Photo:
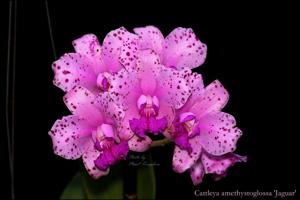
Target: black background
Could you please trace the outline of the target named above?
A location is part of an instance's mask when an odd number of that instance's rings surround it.
[[[208,175],[200,186],[193,187],[188,174],[176,174],[171,170],[172,146],[154,150],[154,160],[161,164],[156,168],[157,178],[157,199],[174,198],[195,199],[194,190],[231,191],[238,189],[242,191],[272,191],[276,189],[286,191],[294,191],[297,187],[298,168],[296,151],[298,142],[296,136],[300,132],[293,128],[296,118],[291,114],[296,113],[297,98],[293,95],[298,91],[291,88],[297,84],[292,77],[291,69],[298,66],[291,62],[290,45],[294,43],[290,26],[297,25],[292,22],[293,12],[287,12],[286,7],[273,5],[223,5],[217,4],[212,7],[188,2],[170,3],[164,5],[160,2],[141,1],[131,4],[114,1],[97,3],[85,1],[75,3],[71,1],[50,2],[49,8],[57,56],[73,51],[71,41],[87,33],[95,33],[101,42],[109,31],[124,25],[130,32],[135,26],[156,25],[165,36],[177,26],[191,27],[197,35],[209,47],[206,62],[196,70],[203,75],[205,84],[209,84],[212,80],[219,79],[230,93],[230,101],[224,110],[234,115],[244,134],[238,143],[237,153],[248,156],[248,162],[232,167],[225,179],[214,183]],[[15,173],[16,197],[25,198],[53,199],[58,198],[63,189],[78,169],[78,162],[65,160],[53,154],[51,140],[47,133],[57,118],[70,114],[62,102],[63,92],[52,84],[53,74],[50,64],[55,60],[51,47],[44,1],[36,3],[18,1],[17,10],[16,78],[15,117]],[[1,89],[5,89],[5,70],[8,18],[8,3],[2,5],[1,30],[4,34],[1,38]],[[1,196],[9,198],[8,162],[5,129],[1,129],[1,150],[4,154],[1,159],[1,164],[4,169],[1,173]],[[1,116],[5,115],[1,105]]]

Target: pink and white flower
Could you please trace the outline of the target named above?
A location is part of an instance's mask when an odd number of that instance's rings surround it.
[[[119,28],[108,33],[104,39],[102,47],[94,34],[87,34],[72,42],[76,53],[66,53],[58,60],[53,63],[52,68],[55,74],[53,82],[59,88],[66,92],[70,90],[76,85],[80,85],[95,93],[106,91],[109,87],[108,77],[112,74],[114,74],[124,67],[128,69],[136,67],[136,56],[139,51],[150,49],[156,52],[159,56],[161,61],[165,66],[177,69],[192,68],[200,66],[204,61],[206,57],[207,47],[197,37],[192,30],[180,27],[173,30],[165,39],[157,27],[149,26],[134,29],[135,34],[129,32],[123,27]]]
[[[162,133],[173,120],[174,114],[174,109],[178,109],[184,105],[191,93],[186,81],[179,71],[166,67],[161,64],[159,56],[152,50],[144,50],[138,52],[137,56],[136,67],[133,69],[123,69],[111,77],[110,82],[111,84],[108,90],[109,96],[114,102],[125,109],[125,117],[120,128],[121,137],[125,139],[129,140],[129,149],[136,151],[144,151],[148,149],[151,143],[151,139],[145,134],[148,132],[155,134]]]
[[[66,92],[70,90],[75,86],[79,85],[84,87],[95,93],[108,90],[109,84],[107,79],[110,75],[116,73],[125,66],[129,65],[129,63],[121,60],[124,56],[124,52],[129,52],[137,50],[137,41],[138,37],[136,35],[129,32],[123,27],[122,27],[108,33],[104,39],[102,47],[94,34],[87,34],[78,39],[74,40],[72,43],[76,52],[74,53],[66,53],[58,60],[53,63],[52,68],[55,74],[53,84],[60,88]],[[133,53],[131,57],[126,55],[126,59],[134,60]]]
[[[185,28],[179,27],[175,29],[165,38],[158,28],[151,26],[147,26],[145,27],[135,28],[134,31],[139,37],[138,44],[138,48],[142,50],[147,49],[151,49],[155,51],[159,55],[161,62],[164,66],[169,67],[180,70],[187,68],[192,69],[198,67],[203,64],[206,58],[207,50],[207,46],[199,40],[191,28]]]
[[[108,77],[112,74],[114,74],[124,67],[128,69],[135,67],[137,51],[151,49],[159,55],[161,61],[165,66],[177,69],[192,68],[200,66],[205,61],[207,48],[197,37],[194,33],[192,29],[181,28],[181,27],[174,29],[165,39],[159,29],[153,26],[149,26],[134,29],[135,34],[129,32],[123,27],[119,28],[108,33],[104,39],[102,47],[94,34],[87,34],[72,42],[76,53],[66,53],[58,60],[53,63],[52,68],[56,76],[52,83],[66,92],[70,90],[76,85],[80,85],[95,93],[102,91],[107,91],[109,86]]]
[[[125,159],[128,152],[128,146],[127,141],[119,139],[117,128],[124,116],[123,110],[119,108],[114,104],[108,102],[107,104],[100,104],[97,97],[87,89],[80,86],[76,86],[65,95],[64,100],[66,105],[73,114],[65,117],[60,120],[57,120],[49,132],[52,139],[54,153],[67,159],[77,159],[81,157],[88,172],[92,177],[97,178],[108,174],[110,166],[114,164],[120,160]]]
[[[216,80],[205,88],[202,79],[201,75],[186,71],[187,80],[192,91],[192,94],[186,104],[180,109],[176,111],[176,116],[171,134],[176,145],[175,147],[173,159],[173,167],[174,171],[181,173],[189,169],[194,184],[200,183],[202,179],[203,173],[214,173],[219,175],[224,174],[227,168],[237,162],[246,160],[245,158],[231,153],[236,149],[236,144],[242,133],[240,129],[236,127],[236,121],[232,115],[222,112],[221,110],[226,104],[229,97],[228,93],[220,82]]]
[[[56,121],[49,133],[52,139],[55,153],[67,159],[77,159],[81,157],[88,172],[92,177],[97,178],[108,174],[110,166],[125,158],[129,150],[140,152],[146,151],[152,143],[149,134],[157,135],[161,133],[166,137],[173,140],[175,144],[173,159],[173,171],[180,173],[188,171],[195,186],[199,184],[205,174],[213,174],[216,179],[224,177],[228,168],[238,162],[245,162],[247,158],[233,153],[236,148],[236,144],[241,134],[241,130],[236,127],[236,122],[233,116],[222,111],[229,98],[228,92],[224,88],[220,82],[216,80],[205,88],[200,74],[192,73],[191,69],[195,68],[203,64],[206,58],[207,46],[199,40],[192,30],[180,27],[175,29],[165,38],[157,27],[147,26],[134,29],[135,34],[129,32],[123,27],[112,31],[107,34],[101,46],[95,35],[87,34],[72,42],[76,53],[68,53],[64,55],[52,65],[55,75],[53,83],[67,93],[64,98],[65,104],[73,114]]]

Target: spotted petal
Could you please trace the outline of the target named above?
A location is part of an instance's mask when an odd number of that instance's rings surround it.
[[[110,85],[109,92],[108,90],[109,101],[113,101],[117,106],[121,107],[124,111],[124,117],[121,124],[118,127],[120,139],[127,140],[132,137],[134,133],[132,131],[130,127],[129,121],[135,118],[139,119],[140,117],[137,105],[137,101],[141,94],[140,84],[137,71],[132,69],[131,70],[127,70],[126,71],[125,67],[109,78]]]
[[[201,160],[200,160],[196,162],[189,171],[192,181],[195,186],[201,183],[204,175],[205,173]]]
[[[109,173],[109,169],[105,170],[107,171],[102,171],[98,169],[95,165],[94,161],[100,156],[100,151],[96,150],[92,144],[84,153],[82,157],[84,165],[87,170],[88,173],[95,179],[97,179],[108,174]]]
[[[238,140],[242,133],[239,128],[235,127],[236,123],[235,119],[232,115],[222,112],[211,114],[204,116],[199,122],[200,132],[200,143],[203,148],[209,153],[215,155],[222,155],[227,153],[232,152],[236,149],[236,144]]]
[[[121,139],[126,140],[130,139],[134,133],[132,131],[130,127],[129,121],[135,118],[139,119],[140,117],[137,105],[137,101],[141,94],[141,91],[137,71],[133,70],[127,70],[123,68],[118,72],[112,76],[111,76],[109,81],[111,85],[109,89],[108,95],[109,101],[111,101],[119,107],[124,110],[124,117],[121,124],[118,126],[119,132]]]
[[[158,96],[160,100],[161,101],[165,101],[168,105],[173,107],[177,109],[181,108],[184,105],[191,94],[191,91],[186,81],[183,77],[181,71],[178,71],[174,69],[163,67],[157,79],[157,85],[156,96]]]
[[[106,120],[109,118],[113,119],[113,123],[117,124],[118,127],[122,125],[121,124],[125,116],[125,114],[123,108],[114,103],[107,92],[103,93],[101,93],[97,95],[94,103],[95,103],[98,108],[106,114]]]
[[[66,92],[72,89],[74,86],[79,85],[83,86],[87,88],[92,91],[95,90],[96,82],[96,75],[93,70],[93,63],[90,62],[88,58],[87,58],[83,55],[76,53],[67,53],[69,54],[65,54],[58,60],[53,63],[52,68],[55,74],[54,80],[53,81],[54,85],[55,85],[60,88],[64,91]]]
[[[139,49],[143,50],[147,49],[151,49],[155,51],[158,55],[162,55],[161,54],[163,47],[164,38],[162,34],[159,29],[153,26],[148,26],[144,27],[134,28],[134,32],[139,36]]]
[[[163,63],[168,67],[179,69],[189,68],[191,69],[202,65],[205,60],[206,56],[207,49],[206,45],[201,42],[194,33],[192,29],[180,28],[180,27],[173,30],[165,39],[163,53]]]
[[[141,91],[137,72],[133,70],[127,70],[123,68],[115,74],[113,76],[109,77],[110,86],[109,90],[109,94],[112,100],[118,105],[122,107],[126,110],[130,108],[131,109],[137,109],[137,108],[136,104],[137,100],[141,94]]]
[[[72,42],[74,48],[77,53],[84,55],[88,58],[89,58],[92,63],[93,63],[93,67],[95,74],[100,74],[98,73],[106,71],[106,67],[102,59],[101,54],[101,47],[97,38],[96,35],[92,34],[86,34],[81,37],[77,39]]]
[[[127,140],[131,138],[134,134],[130,126],[130,120],[137,119],[140,117],[140,116],[136,108],[132,109],[128,109],[125,113],[125,116],[121,124],[118,128],[119,132],[119,137],[124,140]]]
[[[191,71],[187,70],[182,70],[183,74],[183,76],[187,82],[189,87],[191,91],[191,94],[188,100],[180,110],[181,113],[186,112],[193,111],[189,109],[194,105],[204,92],[205,91],[202,75],[197,73],[191,73]]]
[[[225,173],[229,167],[234,165],[237,162],[246,162],[247,160],[248,159],[244,156],[242,156],[235,154],[231,153],[223,156],[214,156],[207,154],[203,154],[201,158],[201,160],[203,164],[205,172],[205,173],[221,175]]]
[[[136,45],[137,36],[129,32],[123,27],[122,27],[108,33],[104,39],[102,48],[101,55],[106,65],[109,66],[109,72],[114,73],[115,73],[120,70],[123,66],[122,65],[128,66],[132,65],[132,61],[131,58],[134,58],[135,49],[137,44]],[[128,56],[127,52],[131,53],[132,54]],[[126,64],[129,63],[129,65]]]
[[[50,137],[51,136],[53,144],[54,153],[67,159],[78,159],[85,152],[89,145],[89,141],[91,134],[91,127],[83,120],[74,115],[70,115],[62,118],[61,120],[57,120],[49,132]]]
[[[175,146],[175,148],[173,158],[173,170],[178,173],[181,173],[192,167],[198,159],[202,151],[202,149],[200,145],[200,137],[198,136],[196,136],[189,140],[189,141],[192,148],[192,152],[190,153],[187,152],[189,151],[184,150],[177,146]]]
[[[87,56],[93,57],[98,53],[100,53],[101,47],[97,38],[94,34],[86,34],[81,37],[73,41],[72,44],[76,52]]]
[[[122,47],[121,48],[120,56],[119,57],[119,62],[127,69],[135,68],[136,66],[136,55],[138,51],[138,38],[136,35],[129,33],[128,34],[126,38],[125,37],[123,38],[124,42]]]
[[[100,110],[94,105],[95,97],[96,99],[95,95],[85,88],[80,86],[76,86],[71,90],[64,96],[64,101],[67,106],[71,112],[75,115],[85,119],[92,125],[96,126],[102,123],[104,119],[104,117]]]
[[[133,136],[128,142],[129,149],[132,151],[141,152],[143,152],[149,149],[152,142],[152,140],[147,136],[146,136],[143,138],[138,137],[137,135],[133,135]]]
[[[152,50],[145,50],[139,52],[137,60],[137,67],[138,75],[140,82],[140,86],[144,95],[153,95],[156,89],[157,84],[157,80],[162,69],[158,55]]]
[[[228,102],[229,96],[228,92],[226,90],[221,83],[217,80],[216,80],[210,84],[206,87],[204,92],[202,93],[201,97],[196,100],[197,102],[190,108],[197,117],[199,119],[207,114],[214,112],[220,111],[226,104]]]

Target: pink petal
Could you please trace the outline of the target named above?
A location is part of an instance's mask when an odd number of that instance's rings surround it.
[[[114,139],[115,137],[115,135],[114,130],[112,126],[108,124],[104,124],[104,123],[99,127],[97,128],[99,128],[101,133],[103,134],[104,138],[110,139]]]
[[[242,133],[239,128],[235,127],[236,123],[234,117],[229,114],[222,112],[217,112],[219,113],[211,114],[207,115],[200,120],[199,119],[200,135],[200,143],[205,150],[209,153],[215,155],[222,155],[231,152],[233,152],[236,148],[237,139],[238,140]]]
[[[161,62],[158,54],[154,51],[150,49],[147,50],[142,50],[138,52],[137,57],[137,70],[139,73],[139,77],[141,78],[145,78],[147,72],[151,72],[157,78],[164,67],[161,64]]]
[[[147,119],[144,117],[143,117],[139,119],[134,118],[130,120],[129,121],[130,128],[135,134],[141,138],[145,138],[145,133],[147,130]]]
[[[99,170],[104,171],[108,170],[110,166],[116,163],[116,160],[113,155],[111,151],[109,150],[103,150],[97,159],[94,161],[95,165]]]
[[[211,173],[219,175],[226,173],[226,172],[230,166],[232,166],[237,162],[246,162],[247,158],[244,156],[240,156],[236,154],[227,154],[223,156],[212,156],[207,154],[203,154],[201,158],[202,162],[204,167],[205,173]]]
[[[127,69],[135,68],[136,64],[136,56],[138,48],[138,37],[135,35],[128,32],[127,37],[125,37],[123,38],[124,42],[122,47],[119,59],[120,63]]]
[[[192,94],[193,99],[194,98],[197,98],[201,96],[204,91],[205,90],[203,81],[202,76],[202,75],[197,73],[193,73],[187,78],[189,79],[186,79],[190,88],[191,88],[193,96]]]
[[[163,47],[164,38],[162,34],[159,29],[153,26],[148,26],[144,27],[134,28],[134,32],[139,36],[139,49],[143,50],[147,49],[151,49],[155,51],[158,55],[162,55],[161,54]]]
[[[89,141],[91,138],[91,131],[92,133],[91,127],[87,125],[86,121],[77,117],[77,116],[72,115],[61,118],[61,120],[57,120],[49,132],[50,137],[51,136],[53,144],[54,153],[67,159],[73,159],[71,160],[78,159],[84,153],[89,145]]]
[[[94,34],[87,34],[77,39],[72,42],[74,48],[76,52],[89,58],[93,65],[92,64],[95,74],[100,74],[98,73],[106,71],[106,67],[102,59],[101,54],[101,47],[97,38]]]
[[[176,145],[174,150],[173,161],[173,170],[178,173],[181,173],[192,167],[198,159],[202,151],[202,149],[200,145],[200,138],[199,136],[195,136],[188,141],[190,142],[192,149],[192,151],[189,155],[188,151],[182,149]]]
[[[127,70],[123,68],[115,74],[109,78],[110,85],[111,85],[109,89],[109,94],[112,100],[118,105],[126,110],[129,108],[132,109],[136,109],[137,111],[137,107],[136,103],[138,99],[142,93],[140,87],[140,85],[137,72],[132,70]]]
[[[180,149],[185,150],[189,153],[193,152],[192,151],[192,148],[189,142],[189,139],[187,134],[180,134],[176,136],[174,140],[175,143]]]
[[[94,163],[95,160],[99,157],[100,153],[101,152],[95,149],[94,148],[92,144],[84,153],[82,157],[84,165],[87,170],[87,171],[94,179],[98,179],[98,178],[106,175],[109,173],[109,169],[105,170],[107,171],[102,171],[97,168]]]
[[[101,93],[96,96],[96,98],[95,103],[98,108],[101,109],[102,112],[106,114],[106,121],[109,118],[113,119],[113,123],[117,125],[118,128],[121,124],[125,116],[125,112],[124,112],[123,108],[114,103],[107,92],[104,93]]]
[[[80,86],[76,86],[71,90],[64,96],[64,101],[67,106],[72,113],[77,116],[86,119],[90,124],[95,126],[99,125],[104,122],[103,121],[103,117],[104,117],[100,110],[94,105],[95,97],[95,95],[85,88]]]
[[[206,45],[201,42],[194,33],[192,29],[180,28],[180,27],[173,30],[166,38],[164,43],[163,56],[163,64],[168,67],[174,67],[178,69],[190,68],[191,69],[202,65],[205,60],[206,56],[207,49]]]
[[[149,132],[150,132],[155,135],[156,135],[163,132],[167,127],[168,123],[167,119],[166,117],[160,118],[150,117],[149,120]]]
[[[181,123],[190,121],[195,119],[195,115],[191,112],[186,112],[181,114],[180,114],[179,118],[179,122]]]
[[[54,80],[53,81],[54,85],[55,85],[60,88],[64,91],[66,92],[72,89],[74,86],[79,85],[83,86],[87,88],[92,91],[95,89],[96,85],[96,81],[97,77],[93,70],[93,63],[90,62],[89,59],[82,55],[77,53],[67,53],[69,54],[65,54],[58,60],[53,63],[52,68],[55,74]]]
[[[201,97],[197,99],[197,101],[190,109],[197,117],[199,119],[209,113],[219,111],[225,106],[228,101],[229,97],[228,93],[221,83],[217,80],[213,82],[205,88],[205,90],[201,95]]]
[[[143,94],[152,96],[154,93],[156,89],[157,83],[156,85],[156,80],[159,75],[159,74],[162,69],[158,55],[153,51],[151,50],[146,50],[139,52],[137,62],[137,67],[139,75],[140,80],[140,84]]]
[[[118,125],[119,135],[121,139],[126,140],[130,139],[134,133],[132,131],[129,125],[129,121],[136,117],[136,119],[140,118],[139,111],[137,105],[137,101],[141,94],[142,94],[141,90],[137,72],[132,70],[127,70],[123,68],[118,72],[112,76],[111,76],[109,81],[111,85],[107,94],[107,102],[112,102],[125,111],[123,120],[120,120],[121,124]]]
[[[186,81],[183,76],[183,72],[182,71],[178,71],[174,69],[163,67],[162,70],[157,78],[157,86],[156,95],[159,99],[160,101],[164,101],[170,106],[172,106],[177,109],[181,108],[186,102],[191,94],[191,91]]]
[[[129,32],[123,27],[122,27],[108,33],[103,42],[103,44],[101,54],[103,59],[105,63],[109,68],[109,72],[114,73],[118,71],[122,68],[122,64],[126,66],[128,66],[126,64],[130,61],[131,64],[130,58],[133,58],[135,49],[135,47],[137,44],[135,40],[137,40],[137,36]],[[131,55],[127,57],[127,52],[132,53]],[[125,60],[124,61],[120,60],[120,59],[124,58]],[[130,46],[131,50],[129,48]]]
[[[201,160],[199,161],[197,161],[192,167],[189,171],[192,181],[194,185],[195,186],[201,183],[204,175],[205,174]]]
[[[127,155],[129,151],[128,142],[126,141],[122,141],[118,144],[117,145],[113,145],[111,150],[114,157],[117,161],[121,160],[125,160]]]
[[[119,137],[124,140],[127,140],[131,138],[134,134],[130,126],[129,121],[133,119],[138,119],[140,116],[137,110],[137,108],[132,108],[134,109],[129,109],[125,112],[125,116],[124,119],[121,124],[118,128],[119,132]]]
[[[72,42],[74,48],[76,52],[86,56],[93,57],[97,54],[100,54],[101,48],[101,47],[97,38],[94,34],[87,34],[77,39]]]
[[[203,81],[202,76],[201,74],[195,73],[190,73],[190,71],[183,70],[187,72],[183,75],[189,86],[191,90],[191,94],[188,100],[180,110],[180,113],[187,112],[189,112],[191,107],[192,107],[201,96],[205,90]]]
[[[129,149],[132,151],[141,152],[143,152],[149,149],[152,142],[152,140],[147,136],[146,135],[144,139],[143,137],[143,139],[135,135],[133,135],[133,136],[128,142]]]

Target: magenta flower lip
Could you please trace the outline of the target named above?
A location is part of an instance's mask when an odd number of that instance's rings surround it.
[[[77,159],[81,157],[88,172],[95,179],[108,174],[111,166],[126,158],[129,151],[143,152],[149,149],[152,143],[150,136],[160,134],[175,144],[173,159],[173,170],[178,173],[189,172],[194,185],[201,183],[204,174],[213,174],[216,179],[224,177],[228,168],[238,162],[246,162],[246,157],[240,156],[234,153],[237,142],[242,132],[236,125],[235,117],[222,111],[229,98],[229,94],[221,83],[217,80],[205,87],[201,75],[190,70],[204,64],[207,53],[207,46],[199,40],[192,29],[177,27],[165,38],[158,28],[151,26],[135,28],[132,34],[123,27],[110,31],[106,36],[101,44],[94,34],[87,34],[72,42],[75,52],[65,54],[53,63],[54,78],[53,84],[65,91],[64,102],[72,114],[56,121],[49,132],[53,143],[54,153],[66,159]]]

